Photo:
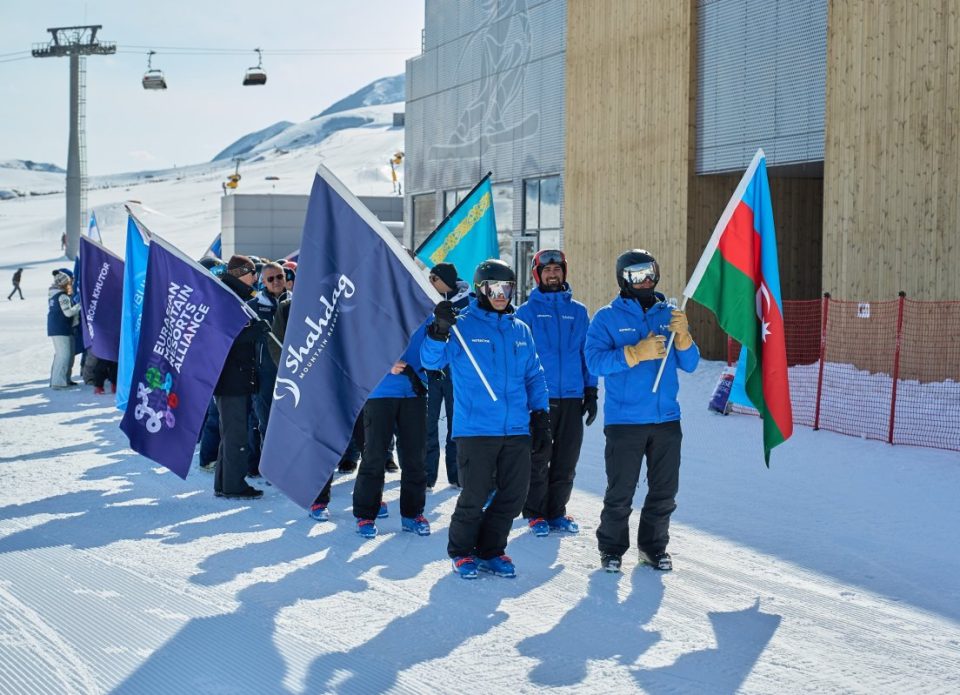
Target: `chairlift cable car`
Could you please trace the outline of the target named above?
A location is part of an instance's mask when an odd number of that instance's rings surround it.
[[[151,49],[148,54],[148,63],[147,70],[144,74],[142,80],[142,85],[145,90],[163,90],[167,89],[167,84],[162,70],[152,68],[152,57],[157,52]]]
[[[267,80],[267,76],[262,67],[262,52],[260,48],[255,49],[258,55],[258,65],[247,69],[242,82],[243,86],[253,86],[264,85]]]

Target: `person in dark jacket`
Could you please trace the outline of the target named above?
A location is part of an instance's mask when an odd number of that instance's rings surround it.
[[[457,440],[458,474],[462,488],[449,528],[448,553],[459,576],[468,579],[476,578],[478,570],[512,578],[517,574],[511,558],[504,553],[513,519],[521,512],[529,486],[531,453],[546,456],[551,445],[548,395],[543,372],[529,327],[516,317],[511,302],[516,290],[516,278],[510,266],[499,260],[486,260],[477,267],[474,276],[475,300],[457,316],[449,299],[438,303],[420,352],[424,367],[435,370],[450,364],[457,406],[454,412],[453,433]],[[492,399],[459,340],[448,338],[455,323],[497,399]]]
[[[22,301],[24,298],[22,291],[20,288],[20,284],[23,272],[23,268],[18,268],[14,273],[12,279],[13,289],[8,296],[8,301],[12,299],[12,296],[16,293],[18,293]]]
[[[699,362],[699,351],[691,337],[685,313],[668,303],[654,290],[661,276],[658,264],[649,252],[639,249],[625,252],[617,259],[616,274],[620,295],[596,313],[588,329],[585,352],[588,369],[605,379],[604,427],[607,486],[597,535],[602,567],[610,572],[619,572],[622,554],[629,548],[629,516],[643,461],[646,459],[648,490],[641,512],[637,539],[640,561],[663,571],[672,570],[672,558],[667,551],[670,517],[676,506],[682,440],[677,369],[692,373]],[[652,389],[663,357],[668,357],[657,392]],[[664,346],[670,333],[675,333],[674,346],[668,356]]]
[[[427,422],[425,468],[427,477],[427,488],[432,490],[437,482],[440,456],[439,421],[442,407],[446,416],[445,465],[447,480],[450,485],[459,486],[456,461],[457,453],[456,443],[452,435],[452,427],[454,408],[454,392],[452,379],[449,367],[445,367],[441,370],[429,370],[428,375]],[[470,299],[469,284],[459,279],[456,267],[450,263],[438,263],[430,270],[429,279],[432,285],[443,298],[450,301],[456,313],[468,306]]]
[[[247,484],[245,480],[248,463],[247,409],[250,396],[256,392],[257,384],[256,344],[259,338],[269,331],[269,324],[256,318],[242,330],[235,340],[228,354],[214,392],[218,410],[221,440],[215,472],[214,491],[216,496],[232,499],[255,499],[262,496],[262,491]],[[256,277],[256,269],[252,261],[246,256],[234,255],[229,261],[221,280],[241,299],[248,300]]]
[[[589,426],[597,417],[597,379],[586,367],[583,350],[589,319],[586,307],[574,299],[567,279],[567,260],[562,250],[546,249],[534,254],[531,271],[536,286],[527,301],[517,309],[517,316],[530,327],[545,374],[550,400],[550,418],[553,444],[550,457],[533,457],[530,485],[523,513],[532,532],[538,536],[546,536],[551,532],[579,533],[579,525],[565,512],[572,490],[583,437],[584,415]]]
[[[57,270],[52,272],[54,279],[48,294],[47,334],[52,339],[54,347],[54,356],[51,368],[50,386],[54,389],[63,389],[78,385],[71,378],[74,356],[74,328],[79,322],[80,304],[72,301],[73,280],[71,276],[61,270]]]

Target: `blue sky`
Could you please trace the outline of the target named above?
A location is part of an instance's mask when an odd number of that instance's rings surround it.
[[[238,0],[214,2],[175,0],[147,3],[130,0],[4,0],[0,6],[0,159],[30,159],[65,166],[68,130],[68,58],[9,60],[49,39],[48,27],[96,24],[104,26],[97,38],[118,43],[118,54],[87,58],[87,159],[89,174],[102,174],[195,163],[208,160],[236,138],[281,120],[302,121],[376,78],[403,73],[405,60],[419,52],[424,16],[424,0]],[[163,68],[170,89],[149,93],[139,83],[147,65],[147,47],[158,47],[153,66]],[[268,81],[264,87],[241,87],[244,70],[257,62],[253,47],[263,47]],[[166,55],[161,46],[236,49],[251,49],[247,55]],[[271,50],[344,50],[350,52],[320,55],[271,55]]]

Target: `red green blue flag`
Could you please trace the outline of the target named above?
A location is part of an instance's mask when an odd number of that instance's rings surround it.
[[[768,466],[771,450],[791,436],[793,428],[775,230],[765,158],[762,148],[756,153],[716,226],[683,294],[704,306],[714,313],[722,329],[741,344],[746,356],[744,388],[749,399],[763,419],[764,456]]]

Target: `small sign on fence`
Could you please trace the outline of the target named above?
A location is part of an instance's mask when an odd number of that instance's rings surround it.
[[[869,302],[859,302],[857,310],[857,318],[869,319],[871,314],[871,307]]]

